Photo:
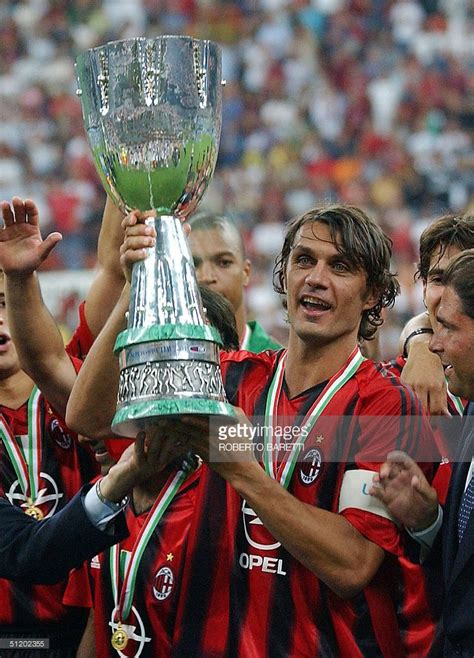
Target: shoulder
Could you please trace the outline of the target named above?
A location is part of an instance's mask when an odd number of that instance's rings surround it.
[[[246,323],[250,331],[250,338],[248,346],[249,351],[258,353],[267,350],[278,350],[282,347],[278,342],[271,337],[257,321],[250,321]]]
[[[367,359],[360,367],[355,376],[357,384],[359,398],[362,405],[371,407],[373,415],[396,414],[410,415],[422,413],[421,405],[417,397],[411,388],[403,384],[398,377],[391,370],[387,370],[383,364],[374,362]]]
[[[235,352],[223,353],[221,356],[221,365],[225,389],[230,402],[234,404],[238,403],[239,396],[245,392],[246,397],[252,398],[260,392],[273,373],[277,360],[283,351],[267,351],[256,354],[256,353],[240,350]]]

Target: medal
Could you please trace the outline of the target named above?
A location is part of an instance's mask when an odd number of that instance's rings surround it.
[[[42,433],[44,409],[41,400],[41,393],[35,385],[28,401],[28,434],[26,446],[21,437],[16,437],[0,413],[0,434],[5,450],[8,455],[13,466],[23,495],[21,498],[25,501],[22,505],[26,514],[38,520],[44,519],[44,514],[37,504],[38,495],[40,491],[41,475],[42,443]]]
[[[123,628],[121,622],[118,622],[116,630],[113,633],[111,637],[111,645],[115,650],[120,651],[124,649],[128,643],[128,639],[129,639],[127,634]]]
[[[32,499],[28,497],[27,502],[27,506],[25,510],[25,514],[33,518],[38,521],[42,520],[44,517],[44,515],[42,511],[38,506],[34,505]]]
[[[185,458],[179,470],[172,472],[155,501],[149,514],[136,539],[132,549],[130,559],[125,568],[125,572],[122,584],[120,584],[120,545],[114,545],[109,552],[109,563],[111,578],[112,594],[115,607],[109,625],[114,628],[116,618],[127,621],[133,607],[133,601],[136,582],[141,559],[150,540],[160,520],[168,507],[189,476],[194,472],[196,465]],[[124,630],[120,620],[111,638],[111,643],[115,650],[119,651],[124,648],[130,639],[128,635]],[[134,633],[130,638],[135,639]],[[150,641],[147,637],[145,641]]]

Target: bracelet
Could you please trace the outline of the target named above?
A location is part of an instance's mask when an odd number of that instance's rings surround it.
[[[102,493],[100,488],[100,484],[103,478],[97,480],[95,487],[97,496],[100,501],[105,505],[110,508],[114,510],[118,510],[123,508],[128,504],[130,499],[129,496],[125,496],[122,500],[118,502],[114,502],[109,500],[104,497]]]
[[[406,359],[408,357],[407,348],[409,341],[415,336],[427,333],[428,334],[433,334],[434,332],[432,328],[424,327],[422,328],[418,328],[411,332],[406,339],[403,346],[402,356]]]

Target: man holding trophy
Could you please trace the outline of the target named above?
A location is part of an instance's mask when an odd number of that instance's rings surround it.
[[[380,310],[393,302],[398,287],[390,270],[390,246],[379,227],[358,208],[339,206],[316,208],[291,223],[279,261],[278,289],[286,298],[290,329],[289,350],[258,355],[239,353],[222,356],[227,396],[249,416],[261,415],[266,433],[260,449],[251,442],[255,427],[227,402],[219,370],[218,336],[205,325],[189,253],[180,223],[197,204],[214,169],[220,123],[220,67],[217,47],[182,36],[115,42],[87,53],[78,59],[78,78],[86,126],[95,160],[108,192],[127,209],[155,210],[156,218],[128,216],[121,261],[129,268],[134,262],[127,330],[117,337],[121,376],[113,362],[110,337],[99,336],[80,373],[68,405],[67,421],[79,431],[92,415],[97,435],[105,436],[115,411],[111,395],[118,390],[118,408],[112,424],[116,432],[135,437],[142,429],[168,453],[184,442],[209,465],[201,468],[187,555],[172,624],[173,656],[205,656],[279,657],[313,655],[403,655],[390,569],[402,549],[399,531],[384,509],[363,493],[390,447],[430,444],[430,431],[411,392],[379,372],[373,363],[363,359],[357,347],[358,338],[370,338],[381,321]],[[122,633],[133,603],[125,588],[114,624]],[[279,447],[274,439],[286,419],[292,439]],[[119,327],[127,291],[109,321]],[[118,655],[130,655],[118,645],[128,639],[111,635]]]

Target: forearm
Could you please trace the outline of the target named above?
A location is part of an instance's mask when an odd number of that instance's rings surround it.
[[[408,355],[412,345],[420,342],[428,345],[430,338],[430,330],[432,330],[429,315],[425,312],[423,312],[409,320],[404,327],[400,335],[399,344],[399,352],[403,353],[405,349]],[[427,332],[413,335],[411,334],[419,330],[425,331]]]
[[[5,274],[5,292],[9,324],[12,338],[19,356],[22,369],[31,377],[58,412],[64,415],[68,397],[73,385],[76,375],[74,367],[65,351],[62,337],[54,320],[43,301],[36,273],[29,274]]]
[[[119,379],[119,365],[113,351],[117,334],[126,328],[126,322],[125,315],[128,309],[129,295],[129,288],[128,284],[124,287],[118,302],[103,329],[95,341],[77,377],[68,403],[66,417],[67,424],[77,432],[93,438],[100,438],[110,436],[111,432],[111,422],[115,412]]]
[[[357,594],[370,582],[377,571],[384,557],[383,550],[362,536],[343,516],[305,504],[294,497],[278,483],[267,476],[257,464],[240,468],[240,474],[226,478],[237,491],[249,504],[272,535],[300,562],[309,569],[331,589],[342,598],[349,598]]]
[[[121,223],[124,215],[107,196],[97,247],[97,273],[87,295],[85,307],[85,315],[87,323],[93,335],[97,336],[102,329],[119,298],[125,282],[125,278],[120,263],[120,248],[124,238],[124,233]]]

